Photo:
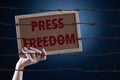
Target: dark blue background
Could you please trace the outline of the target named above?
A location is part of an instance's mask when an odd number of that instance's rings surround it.
[[[95,57],[95,56],[90,57],[82,56],[48,56],[47,60],[31,66],[25,68],[28,69],[43,69],[64,68],[72,68],[93,69],[120,69],[120,56],[118,55],[114,55],[112,56],[106,56],[98,57],[100,56]],[[107,9],[120,9],[120,1],[118,0],[1,0],[0,2],[0,6],[6,6],[30,8],[49,9],[67,9],[82,8],[86,8]],[[120,80],[120,73],[113,73],[111,72],[105,73],[89,72],[69,71],[55,71],[53,72],[25,72],[24,75],[24,80],[69,80],[97,80]],[[81,22],[89,22],[115,25],[120,24],[120,12],[116,12],[96,11],[79,11],[80,21]],[[83,47],[83,54],[91,53],[100,53],[119,52],[120,50],[120,44],[119,40],[84,40],[82,41]],[[99,26],[97,27],[88,25],[84,25],[80,24],[81,32],[82,37],[119,37],[120,35],[120,28],[111,28],[103,26]],[[7,23],[15,23],[15,15],[19,15],[35,13],[42,13],[40,12],[42,11],[33,9],[34,10],[18,10],[0,9],[0,21]],[[3,54],[8,54],[17,53],[17,41],[15,40],[0,40],[0,53]],[[0,57],[0,68],[14,68],[17,61],[19,59],[18,56],[13,56],[11,57]],[[0,25],[0,37],[16,37],[16,31],[15,26],[8,26]],[[11,80],[13,75],[13,72],[4,72],[0,71],[0,80]],[[81,54],[77,52],[73,54]],[[105,65],[103,66],[98,66],[100,65]]]

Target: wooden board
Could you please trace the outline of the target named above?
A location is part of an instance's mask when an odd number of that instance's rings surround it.
[[[41,13],[35,14],[19,15],[15,16],[16,25],[17,23],[18,25],[16,27],[17,38],[20,38],[17,40],[18,44],[18,50],[20,54],[21,52],[21,50],[24,46],[29,47],[34,47],[38,49],[45,48],[47,52],[47,55],[57,54],[64,53],[80,51],[82,51],[82,44],[81,40],[78,40],[78,38],[81,38],[80,29],[80,25],[78,24],[75,25],[74,23],[79,23],[79,19],[78,12],[76,11],[55,11],[57,12],[53,12]]]

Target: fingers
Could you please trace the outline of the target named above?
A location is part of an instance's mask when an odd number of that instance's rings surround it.
[[[41,58],[39,59],[43,60],[46,60],[46,56],[47,54],[44,48],[42,50]]]
[[[40,53],[40,55],[37,55],[37,59],[40,60],[46,60],[46,55],[47,55],[45,50],[44,47],[41,51],[35,48],[31,47],[30,48],[30,49],[35,51],[36,53]]]
[[[31,55],[29,53],[27,48],[25,46],[22,50],[22,51],[26,56],[27,58],[31,59]]]
[[[30,46],[30,50],[32,50],[36,52],[36,53],[40,53],[41,54],[43,52],[35,48],[31,47]]]
[[[22,52],[26,54],[29,53],[23,48],[22,47]]]
[[[30,54],[25,54],[28,55],[29,55],[28,58],[29,59],[33,62],[37,62],[37,58],[34,50],[30,50],[25,47],[23,48]]]
[[[24,47],[24,50],[29,53],[35,53],[35,51],[27,49],[28,48]]]
[[[30,46],[30,50],[32,50],[36,52],[37,53],[36,56],[36,60],[39,61],[42,53],[43,52],[35,48],[31,47]]]
[[[24,47],[22,50],[23,54],[24,52],[26,56],[30,61],[31,59],[31,62],[35,62],[36,63],[41,60],[46,60],[46,55],[47,55],[45,50],[44,47],[41,51],[35,48],[31,47],[30,46],[30,51],[28,48]],[[40,54],[35,54],[35,53],[39,53]],[[31,55],[31,53],[32,53],[32,54]]]

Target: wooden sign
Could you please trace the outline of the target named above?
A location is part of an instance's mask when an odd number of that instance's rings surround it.
[[[81,40],[78,40],[78,38],[81,38],[80,29],[80,25],[74,23],[79,23],[79,19],[78,12],[76,11],[57,11],[55,12],[51,12],[35,14],[21,15],[15,16],[16,25],[17,23],[18,25],[16,27],[17,36],[18,40],[17,39],[18,45],[18,50],[20,54],[21,52],[21,48],[26,47],[30,47],[30,46],[38,49],[45,48],[47,52],[47,55],[63,53],[69,52],[82,51],[82,45]]]

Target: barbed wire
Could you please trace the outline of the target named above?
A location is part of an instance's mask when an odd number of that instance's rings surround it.
[[[0,10],[4,9],[5,10],[38,10],[42,12],[49,11],[100,11],[107,12],[105,11],[110,12],[120,12],[120,9],[104,9],[90,8],[83,8],[79,9],[81,8],[68,9],[44,9],[36,8],[32,8],[28,7],[30,8],[24,7],[20,7],[6,6],[0,6]]]
[[[120,69],[88,69],[74,68],[61,68],[47,69],[30,69],[18,70],[6,68],[0,68],[0,71],[6,72],[15,71],[21,71],[34,72],[50,72],[63,71],[71,71],[84,72],[105,72],[103,73],[108,72],[112,72],[117,73],[115,72],[120,72]]]
[[[64,71],[70,71],[85,72],[89,72],[104,73],[120,73],[120,69],[90,69],[74,68],[55,68],[51,69],[26,69],[22,71],[33,72],[49,72]],[[41,12],[50,11],[96,11],[111,12],[118,12],[119,14],[120,10],[120,9],[97,9],[93,8],[79,9],[78,8],[74,9],[57,9],[51,10],[53,9],[46,9],[34,8],[30,8],[14,7],[11,6],[9,7],[2,6],[4,7],[0,7],[0,10],[40,10]],[[52,56],[107,56],[120,55],[120,52],[110,52],[108,53],[89,53],[81,54],[83,53],[79,54],[63,54],[49,55]],[[70,24],[64,24],[64,26],[75,25],[80,24],[84,25],[99,26],[99,27],[102,26],[112,28],[116,28],[120,27],[120,25],[113,25],[107,24],[91,23],[74,23]],[[120,37],[110,37],[104,38],[100,37],[97,37],[93,38],[79,38],[75,40],[120,40]],[[27,25],[32,25],[30,24],[18,24],[4,23],[0,21],[0,25],[9,26]],[[2,56],[6,57],[8,56],[10,57],[14,56],[23,55],[22,53],[18,54],[19,53],[15,53],[13,54],[0,54],[0,57],[4,57]],[[18,70],[7,68],[0,68],[0,71],[3,72],[17,71],[21,71],[19,70]],[[23,39],[27,39],[25,38],[18,38],[4,37],[0,37],[0,39],[9,40]],[[115,65],[111,65],[114,66],[119,66],[119,64]],[[106,65],[100,65],[98,66],[103,66],[103,67]],[[45,40],[40,40],[43,41]],[[58,25],[57,23],[56,25]],[[48,41],[50,41],[49,39]],[[96,64],[95,66],[97,66]]]
[[[116,28],[120,27],[119,23],[118,25],[103,24],[97,23],[90,23],[82,22],[80,23],[75,23],[65,24],[62,25],[66,26],[75,25],[79,24],[84,25],[89,25],[94,26],[97,27],[95,26],[99,27],[103,26],[103,27]],[[31,24],[15,24],[2,22],[0,19],[0,25],[9,26],[13,26],[15,27],[19,25],[25,26],[23,25],[33,25]],[[50,26],[61,25],[59,24],[55,24],[54,25],[50,25]]]
[[[87,37],[85,38],[86,37],[82,38],[72,39],[73,40],[120,40],[120,37]],[[10,37],[0,37],[0,40],[15,40],[19,39],[24,40],[25,39],[30,40],[32,38],[22,38]],[[67,41],[64,39],[57,39],[57,41]],[[39,41],[55,41],[53,40],[42,40],[42,39]]]
[[[81,53],[72,53],[60,54],[48,55],[51,56],[82,56],[89,57],[93,57],[100,56],[98,57],[103,56],[107,56],[120,55],[120,52],[109,52],[107,53],[83,53],[85,54]],[[25,55],[22,53],[17,54],[19,53],[11,53],[13,54],[8,53],[10,54],[2,53],[1,52],[0,57],[11,57],[21,55]],[[39,55],[41,54],[37,53],[35,53]],[[32,54],[31,52],[30,54]]]

